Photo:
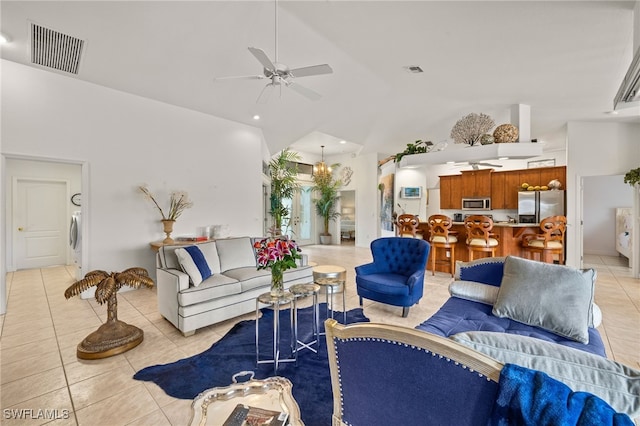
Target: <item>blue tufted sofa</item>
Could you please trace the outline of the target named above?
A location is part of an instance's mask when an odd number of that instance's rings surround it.
[[[403,307],[403,317],[408,316],[409,308],[420,300],[423,294],[425,268],[430,249],[430,245],[425,241],[420,239],[393,237],[375,239],[370,245],[373,258],[373,262],[355,267],[357,293],[360,300],[360,306],[363,306],[363,298],[390,305]]]
[[[600,335],[592,322],[588,329],[588,343],[582,343],[559,335],[547,329],[526,324],[509,318],[495,316],[492,312],[502,281],[506,257],[495,257],[466,262],[456,262],[455,280],[451,284],[449,288],[452,297],[448,299],[438,312],[415,328],[446,337],[460,333],[481,331],[505,333],[531,337],[539,339],[606,357],[604,344]],[[596,313],[596,323],[599,323],[598,315]],[[523,281],[529,277],[522,276]],[[537,303],[534,299],[530,303]],[[593,309],[599,310],[597,306]]]
[[[448,286],[451,296],[435,314],[415,328],[448,338],[505,364],[514,364],[542,372],[567,385],[573,390],[597,395],[618,411],[633,417],[640,425],[640,371],[621,363],[607,358],[603,341],[596,328],[601,323],[602,315],[592,298],[597,276],[594,269],[578,269],[560,265],[553,265],[510,256],[480,259],[469,262],[456,262],[455,280]],[[567,323],[575,325],[576,318],[580,319],[581,338],[566,330]],[[510,305],[518,307],[515,311],[503,310]],[[510,299],[509,293],[517,296]]]

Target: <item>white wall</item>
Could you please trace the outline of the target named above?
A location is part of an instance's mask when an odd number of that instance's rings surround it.
[[[262,185],[263,135],[259,129],[91,84],[72,78],[2,60],[2,154],[11,156],[16,154],[57,159],[86,161],[88,172],[83,188],[83,218],[88,224],[87,253],[84,270],[100,269],[117,271],[134,266],[146,267],[153,275],[154,259],[148,243],[163,238],[160,216],[143,198],[136,188],[145,182],[159,199],[166,204],[170,190],[180,189],[188,191],[195,207],[185,211],[176,223],[173,235],[195,234],[199,225],[228,224],[232,235],[258,235],[262,233]]]
[[[582,243],[578,227],[581,219],[580,214],[583,203],[580,186],[583,177],[592,176],[603,176],[624,174],[632,168],[637,168],[640,161],[640,125],[622,123],[569,122],[568,126],[567,157],[567,217],[568,225],[566,237],[567,245],[567,266],[582,267],[581,258]],[[599,194],[599,198],[604,202],[610,198],[606,192]]]
[[[426,190],[426,174],[424,168],[403,168],[405,169],[396,168],[395,191],[395,196],[396,200],[395,211],[400,215],[403,211],[408,214],[418,215],[420,220],[424,221],[428,218],[427,211],[427,200],[428,194]],[[401,197],[401,187],[422,187],[422,197],[419,199],[409,199]]]
[[[632,187],[624,182],[622,174],[612,176],[598,176],[586,177],[582,180],[584,185],[583,200],[583,248],[584,254],[618,256],[619,254],[616,249],[616,207],[633,207],[633,194]],[[601,196],[606,193],[606,197]]]

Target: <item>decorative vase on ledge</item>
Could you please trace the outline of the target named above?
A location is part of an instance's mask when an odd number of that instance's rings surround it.
[[[272,276],[270,293],[272,297],[281,297],[284,293],[283,277],[283,273],[282,269],[278,268],[271,268],[271,272]]]
[[[160,220],[163,224],[164,229],[163,229],[166,235],[166,237],[163,241],[164,244],[173,244],[174,240],[170,237],[171,232],[173,232],[173,226],[175,222],[175,220],[167,219]]]

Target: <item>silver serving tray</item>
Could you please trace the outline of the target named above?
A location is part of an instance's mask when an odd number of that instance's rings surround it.
[[[266,409],[286,412],[289,416],[287,425],[296,426],[305,426],[301,420],[299,407],[292,394],[292,383],[286,378],[277,376],[267,378],[263,380],[255,380],[253,371],[242,371],[232,377],[232,384],[226,387],[218,387],[207,390],[199,394],[192,403],[192,413],[190,426],[219,426],[223,424],[235,407],[239,403]],[[242,376],[250,376],[249,380],[242,382],[238,382],[237,378]]]

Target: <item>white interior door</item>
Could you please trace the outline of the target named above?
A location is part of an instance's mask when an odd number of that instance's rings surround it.
[[[67,263],[68,245],[67,227],[69,219],[67,212],[68,183],[65,181],[28,179],[15,178],[13,188],[13,218],[14,264],[16,269],[38,268]]]

